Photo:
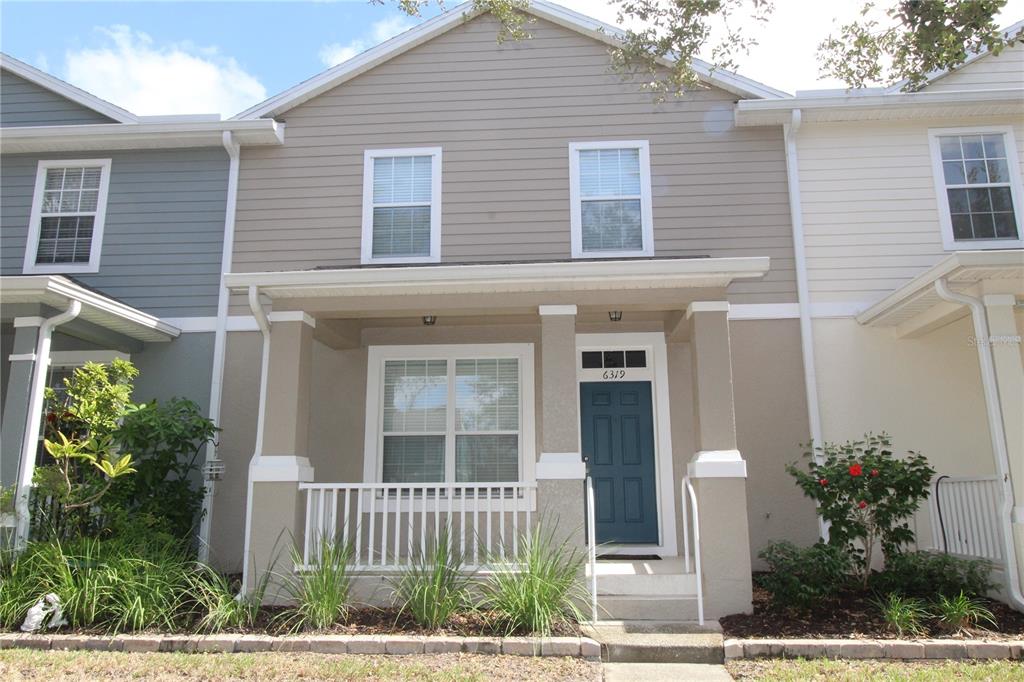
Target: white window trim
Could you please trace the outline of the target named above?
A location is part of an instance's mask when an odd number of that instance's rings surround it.
[[[372,346],[368,347],[366,406],[364,445],[363,482],[378,483],[382,482],[383,416],[381,404],[385,360],[446,360],[451,368],[456,359],[473,359],[516,358],[519,364],[520,422],[520,483],[535,483],[536,444],[535,439],[534,344],[457,344]],[[448,431],[454,427],[454,405],[449,403],[448,418]],[[449,386],[449,401],[455,386]],[[446,439],[446,448],[455,446]],[[446,481],[452,485],[456,481]],[[469,482],[460,485],[473,485]],[[446,450],[446,469],[448,464]]]
[[[966,250],[1019,248],[1024,246],[1024,220],[1021,215],[1024,211],[1024,193],[1021,188],[1021,174],[1020,163],[1012,126],[974,126],[951,128],[928,128],[929,145],[931,156],[933,176],[944,248],[949,251]],[[954,237],[940,150],[939,137],[947,135],[965,135],[995,133],[1003,134],[1010,177],[1010,186],[1015,215],[1018,239],[964,240],[957,241]]]
[[[650,257],[654,255],[654,242],[649,142],[645,140],[624,141],[569,142],[570,189],[571,247],[572,258],[617,258]],[[641,213],[642,249],[636,250],[606,251],[596,251],[586,252],[583,248],[579,155],[579,151],[601,149],[621,149],[624,148],[639,148],[639,155],[641,179]]]
[[[420,148],[369,149],[364,151],[363,197],[361,247],[361,264],[440,263],[441,232],[442,162],[442,147],[425,147]],[[397,156],[431,156],[431,219],[430,252],[428,256],[392,257],[374,257],[372,248],[373,230],[373,160],[382,157],[395,157]]]
[[[23,265],[23,274],[97,273],[99,269],[106,213],[112,159],[98,159],[40,160],[38,164]],[[43,194],[47,170],[51,168],[101,166],[101,176],[88,263],[36,264],[41,228]]]

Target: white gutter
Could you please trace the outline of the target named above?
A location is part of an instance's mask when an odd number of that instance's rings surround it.
[[[230,291],[225,287],[223,276],[231,270],[234,238],[240,156],[240,146],[235,140],[231,131],[224,131],[221,139],[229,158],[229,165],[222,250],[221,272],[214,346],[209,405],[209,418],[216,426],[220,426],[226,347],[227,322]],[[205,562],[209,560],[209,543],[216,481],[211,478],[206,481],[199,532],[199,560]],[[220,460],[218,451],[219,440],[206,448],[205,464]]]
[[[812,452],[816,462],[821,463],[821,457],[814,448],[822,445],[823,441],[817,385],[812,322],[810,311],[810,298],[807,272],[805,239],[802,216],[796,136],[801,124],[801,109],[793,109],[790,123],[783,125],[789,203],[791,215],[793,248],[795,259],[799,320],[805,389],[809,426],[812,442]],[[820,514],[818,520],[820,536],[827,541],[829,535],[829,525]]]
[[[1012,527],[1012,517],[1014,505],[1014,493],[1010,478],[1010,468],[1001,403],[998,392],[996,375],[985,308],[979,299],[951,291],[945,278],[940,278],[934,282],[935,292],[945,301],[965,305],[971,310],[978,353],[990,433],[995,459],[996,470],[1001,482],[1003,495],[1001,521],[1007,592],[1012,605],[1018,610],[1024,611],[1024,598],[1022,594]]]
[[[244,544],[243,551],[243,569],[241,593],[244,594],[248,590],[250,570],[250,543],[252,518],[253,484],[252,470],[259,461],[262,455],[269,364],[271,324],[261,304],[259,287],[251,284],[248,289],[248,302],[262,336],[262,351],[259,398],[254,453],[251,459],[248,472]]]
[[[30,387],[28,411],[24,431],[16,494],[16,531],[15,546],[19,549],[24,547],[28,539],[29,525],[29,497],[31,490],[41,425],[47,374],[49,363],[53,329],[78,317],[82,307],[82,302],[74,299],[69,301],[65,311],[43,321],[39,328]]]

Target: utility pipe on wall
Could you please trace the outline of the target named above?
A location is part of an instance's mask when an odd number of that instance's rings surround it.
[[[71,300],[64,311],[44,320],[39,328],[32,374],[30,382],[29,401],[20,457],[19,470],[16,492],[16,527],[15,546],[19,549],[23,548],[28,538],[29,526],[29,499],[34,471],[41,425],[47,374],[49,364],[53,330],[57,327],[78,317],[81,311],[81,301]]]
[[[1024,597],[1022,593],[1012,526],[1012,514],[1015,503],[1013,487],[1010,477],[1010,466],[1001,403],[999,396],[986,312],[983,304],[979,299],[952,291],[943,277],[933,283],[938,296],[946,301],[967,306],[971,312],[981,371],[982,383],[997,474],[1002,484],[1003,496],[1001,513],[1002,539],[1006,562],[1005,571],[1008,596],[1016,609],[1024,611]]]
[[[795,262],[800,331],[805,391],[810,432],[813,446],[820,446],[823,442],[817,385],[812,321],[810,311],[810,301],[801,202],[796,135],[801,125],[802,118],[800,109],[793,109],[790,123],[783,125],[789,205],[791,213],[792,237]],[[823,539],[828,539],[828,523],[818,515],[819,533]],[[820,456],[814,451],[815,460],[820,463]]]

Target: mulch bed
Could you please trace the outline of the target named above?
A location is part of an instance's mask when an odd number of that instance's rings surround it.
[[[834,638],[869,639],[897,639],[897,635],[890,630],[872,601],[872,595],[861,592],[842,594],[836,602],[825,605],[809,613],[798,614],[773,608],[766,590],[754,586],[753,615],[733,614],[719,619],[726,638],[792,638],[811,639]],[[979,630],[973,633],[976,638],[997,639],[1019,639],[1024,637],[1024,615],[999,602],[991,601],[987,605],[995,617],[998,628]],[[952,637],[933,631],[931,637],[963,639],[963,636]]]

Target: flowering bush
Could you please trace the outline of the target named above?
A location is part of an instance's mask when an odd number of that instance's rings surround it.
[[[915,539],[908,520],[928,495],[930,481],[935,472],[923,455],[911,452],[901,459],[893,456],[891,438],[884,433],[880,435],[867,434],[863,440],[842,444],[828,444],[805,451],[806,469],[791,463],[787,468],[805,494],[816,501],[821,515],[830,524],[829,544],[845,547],[855,559],[862,584],[867,585],[874,548],[878,544],[887,556],[896,554]]]

